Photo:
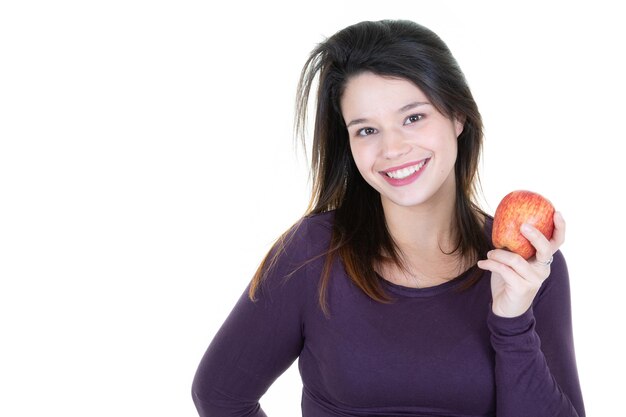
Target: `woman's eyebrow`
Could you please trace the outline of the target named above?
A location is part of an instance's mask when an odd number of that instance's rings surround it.
[[[402,113],[409,110],[423,105],[427,105],[431,103],[427,102],[423,102],[417,101],[408,104],[402,107],[396,112],[401,113]],[[368,119],[364,118],[359,118],[353,120],[346,125],[347,128],[357,124],[360,124],[368,122]]]
[[[365,123],[369,120],[364,118],[358,118],[360,119],[355,119],[348,123],[346,127],[348,128],[354,125],[359,124]]]
[[[423,102],[417,101],[408,104],[404,106],[398,110],[398,113],[401,113],[419,106],[424,105],[431,104],[427,102]]]

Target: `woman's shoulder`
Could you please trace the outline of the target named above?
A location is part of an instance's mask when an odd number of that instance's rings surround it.
[[[335,218],[335,210],[326,211],[326,212],[311,214],[305,216],[301,218],[300,222],[305,226],[307,232],[317,235],[319,234],[326,235],[330,232],[332,232],[333,227]]]
[[[334,220],[334,210],[322,213],[305,215],[300,218],[285,231],[275,243],[272,251],[278,251],[278,253],[304,256],[308,256],[311,252],[318,252],[320,248],[327,249],[331,238]]]
[[[314,257],[327,251],[330,244],[335,216],[334,211],[322,212],[324,213],[310,214],[306,215],[300,218],[285,234],[283,243],[285,248],[297,249],[304,256],[308,258]]]
[[[327,211],[327,212],[308,214],[300,218],[286,233],[286,235],[292,235],[299,238],[308,240],[315,239],[327,239],[332,231],[334,222],[335,215],[334,211]]]
[[[325,254],[328,250],[332,233],[332,227],[334,219],[334,213],[330,212],[307,215],[302,217],[283,233],[273,246],[262,265],[264,287],[280,284],[281,287],[285,281],[284,278],[291,278],[287,281],[297,286],[310,280],[294,279],[297,275],[303,278],[307,276],[307,272],[317,262],[322,262]]]

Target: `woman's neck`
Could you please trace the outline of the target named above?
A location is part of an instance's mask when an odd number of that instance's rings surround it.
[[[382,201],[387,227],[391,236],[403,252],[410,253],[415,251],[428,253],[437,252],[451,252],[456,248],[458,241],[458,235],[456,223],[455,204],[455,197],[451,198],[435,198],[417,206],[406,207],[397,205],[387,200]]]
[[[456,199],[449,197],[442,199],[434,198],[425,203],[418,206],[405,207],[397,205],[389,201],[382,200],[388,230],[390,234],[400,251],[400,256],[404,265],[404,270],[395,265],[389,263],[378,266],[384,277],[402,285],[411,285],[412,279],[416,286],[432,286],[446,281],[459,275],[470,267],[473,261],[462,255],[458,250],[459,237],[455,211]]]

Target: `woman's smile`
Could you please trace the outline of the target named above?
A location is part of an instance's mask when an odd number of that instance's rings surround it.
[[[403,186],[411,183],[416,180],[421,174],[430,160],[430,158],[426,158],[416,163],[413,162],[396,167],[380,172],[388,183],[394,186]]]

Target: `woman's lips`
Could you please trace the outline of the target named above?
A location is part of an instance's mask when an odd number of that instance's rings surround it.
[[[426,158],[426,159],[416,162],[409,163],[380,172],[387,182],[394,186],[401,186],[409,184],[416,180],[420,175],[430,160],[430,158]]]

